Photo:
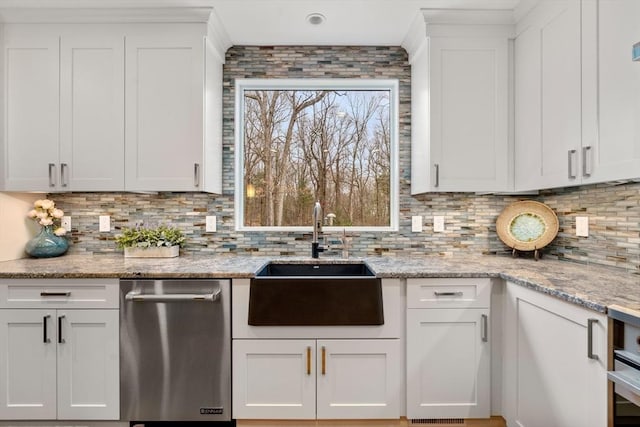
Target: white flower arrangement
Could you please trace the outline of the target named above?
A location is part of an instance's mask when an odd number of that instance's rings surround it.
[[[60,226],[61,218],[65,215],[62,210],[55,207],[55,203],[51,200],[45,199],[34,201],[34,209],[28,212],[27,216],[36,221],[43,226],[50,226],[54,227],[54,234],[58,236],[62,236],[66,234],[66,230]]]

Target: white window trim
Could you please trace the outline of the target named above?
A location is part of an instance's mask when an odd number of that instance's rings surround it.
[[[391,181],[390,214],[390,226],[351,226],[323,227],[326,232],[347,230],[361,232],[361,231],[372,232],[398,231],[399,227],[399,95],[399,83],[397,79],[355,79],[235,79],[235,178],[234,191],[236,231],[253,231],[312,232],[312,211],[309,212],[309,226],[244,226],[244,190],[243,185],[244,161],[244,126],[242,125],[244,116],[244,90],[390,90],[390,177]]]

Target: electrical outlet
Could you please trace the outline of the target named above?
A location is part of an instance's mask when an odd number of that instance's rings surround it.
[[[412,216],[412,232],[422,232],[423,230],[423,217],[421,216]]]
[[[206,227],[205,231],[208,232],[216,232],[217,230],[217,217],[215,216],[206,216]]]
[[[576,219],[576,236],[581,237],[588,237],[589,235],[589,224],[588,217],[584,216],[577,216]]]
[[[101,215],[100,217],[99,215],[99,231],[102,232],[109,232],[111,231],[110,224],[110,216],[105,215]]]
[[[436,232],[443,232],[445,231],[445,227],[444,216],[434,216],[433,219],[433,231]]]
[[[72,231],[71,230],[71,217],[69,216],[63,216],[61,219],[61,227],[65,229],[68,232]]]

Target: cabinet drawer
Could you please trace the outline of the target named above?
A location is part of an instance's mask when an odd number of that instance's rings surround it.
[[[115,279],[6,279],[0,281],[0,308],[119,308],[119,281]]]
[[[478,279],[474,278],[466,279],[428,279],[407,279],[407,308],[488,308],[490,305],[491,287],[491,283],[490,279]]]

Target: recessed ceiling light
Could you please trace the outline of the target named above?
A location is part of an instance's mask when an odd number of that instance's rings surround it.
[[[325,16],[319,13],[310,13],[306,18],[307,22],[312,25],[320,25],[324,23],[326,19]]]

